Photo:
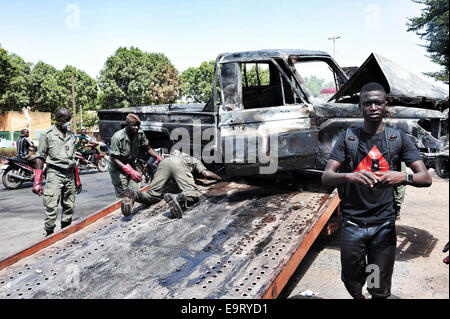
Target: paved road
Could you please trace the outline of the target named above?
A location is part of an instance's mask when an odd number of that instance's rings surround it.
[[[16,190],[7,190],[1,182],[0,185],[0,259],[3,259],[21,250],[30,246],[43,238],[44,206],[43,208],[42,198],[36,195],[31,192],[32,182],[23,184],[21,188]],[[110,204],[115,201],[114,190],[108,172],[101,173],[95,170],[81,172],[81,178],[83,185],[83,191],[78,195],[76,195],[75,210],[73,221],[83,219],[94,212]],[[56,231],[60,230],[60,216],[59,214],[55,230]]]

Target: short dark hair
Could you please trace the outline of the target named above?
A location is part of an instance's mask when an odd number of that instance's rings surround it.
[[[383,94],[386,94],[386,90],[385,89],[382,85],[377,82],[369,82],[362,86],[362,87],[360,91],[360,96],[361,96],[363,92],[372,91],[381,91],[385,93]]]
[[[58,109],[55,113],[55,119],[60,119],[61,117],[70,116],[71,118],[71,112],[66,108],[60,108],[62,109]]]

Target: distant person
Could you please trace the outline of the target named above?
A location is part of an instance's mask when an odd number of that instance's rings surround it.
[[[75,192],[81,192],[82,186],[79,176],[78,168],[75,164],[74,137],[72,133],[68,130],[70,126],[71,114],[68,109],[63,108],[56,111],[55,116],[56,123],[51,127],[42,133],[39,139],[39,145],[36,155],[37,159],[33,186],[32,191],[39,195],[43,195],[43,202],[46,209],[46,215],[44,223],[44,235],[47,236],[54,232],[58,209],[58,205],[60,202],[62,207],[61,224],[61,230],[71,224],[74,211],[75,197]],[[42,188],[43,172],[44,161],[47,165],[46,182],[45,189]]]
[[[351,128],[341,134],[334,145],[322,177],[322,182],[326,185],[339,185],[341,201],[340,206],[342,218],[341,237],[341,278],[351,296],[356,299],[365,299],[362,290],[371,273],[373,282],[367,282],[368,292],[375,298],[388,298],[391,294],[391,285],[396,249],[396,231],[395,227],[396,213],[394,201],[394,185],[406,184],[418,187],[427,187],[431,185],[432,180],[419,152],[411,140],[403,132],[384,126],[383,121],[387,108],[385,89],[379,83],[371,82],[361,87],[359,104],[364,120],[362,127]],[[413,174],[402,172],[400,166],[401,160],[412,169]]]
[[[137,114],[129,113],[126,118],[124,126],[112,136],[111,141],[110,157],[108,169],[115,192],[116,198],[121,199],[126,189],[138,190],[139,184],[142,180],[142,174],[136,169],[136,159],[142,154],[146,152],[151,156],[157,159],[156,166],[161,158],[150,146],[145,134],[140,128],[141,122]]]
[[[169,204],[171,217],[174,218],[182,218],[183,211],[194,204],[198,202],[200,195],[194,179],[193,173],[199,174],[205,178],[217,180],[222,180],[222,178],[214,173],[206,169],[200,160],[175,150],[175,152],[161,160],[158,166],[151,182],[149,186],[149,190],[143,193],[139,191],[128,189],[124,194],[121,207],[123,215],[128,216],[130,215],[135,201],[141,203],[148,205],[158,202],[163,199],[163,191],[166,184],[172,179],[174,180],[182,193],[176,194],[168,193],[164,194],[164,200]]]
[[[30,154],[30,149],[34,149],[32,150],[35,151],[38,149],[34,144],[29,138],[29,134],[30,134],[28,129],[22,129],[21,132],[19,139],[16,141],[17,155],[15,155],[19,158],[24,159],[30,162],[30,163],[34,168],[34,166],[36,162],[36,156],[32,154]]]
[[[80,134],[76,139],[75,144],[75,150],[80,153],[82,154],[83,158],[84,158],[94,163],[93,156],[95,153],[94,149],[93,151],[91,147],[96,145],[95,143],[91,143],[91,137],[87,135],[86,129],[82,127]]]

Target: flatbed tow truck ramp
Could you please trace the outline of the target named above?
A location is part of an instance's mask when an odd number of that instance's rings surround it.
[[[185,212],[182,219],[168,219],[168,205],[163,201],[149,207],[136,203],[132,216],[126,218],[121,214],[119,201],[56,233],[18,253],[0,261],[0,298],[12,299],[81,298],[176,298],[196,299],[241,298],[276,298],[331,217],[335,218],[339,201],[336,191],[327,190],[316,181],[303,186],[302,192],[290,186],[265,181],[253,183],[239,181],[223,182],[208,185],[206,181],[200,188],[203,194],[199,203]]]

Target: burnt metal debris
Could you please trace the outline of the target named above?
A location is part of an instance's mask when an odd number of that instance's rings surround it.
[[[386,124],[403,130],[414,142],[420,151],[427,166],[436,168],[440,176],[448,176],[448,91],[434,85],[378,54],[371,54],[361,67],[343,70],[328,53],[320,51],[296,50],[262,50],[221,54],[216,58],[212,92],[213,96],[207,104],[175,104],[127,108],[98,111],[100,134],[108,144],[113,133],[118,130],[127,113],[132,112],[138,114],[142,121],[142,127],[154,148],[160,147],[169,149],[174,145],[185,147],[184,151],[203,160],[207,165],[224,167],[230,176],[279,173],[285,171],[307,171],[320,173],[323,169],[337,135],[346,128],[361,124],[363,120],[358,107],[358,93],[362,85],[368,81],[379,81],[386,89],[391,116],[386,119]],[[313,91],[304,70],[315,63],[324,66],[332,79],[331,87],[318,92]],[[256,69],[258,82],[254,83],[248,79],[248,71],[252,68]],[[263,71],[269,74],[268,82],[261,75]],[[346,73],[354,74],[349,78]]]
[[[331,192],[318,183],[304,185],[304,192],[299,192],[284,185],[272,189],[268,183],[241,181],[222,183],[199,188],[204,195],[198,205],[188,210],[182,219],[167,219],[167,206],[163,201],[149,207],[137,207],[129,219],[123,217],[119,209],[98,221],[38,252],[0,271],[0,299],[115,298],[275,298],[281,291],[292,273],[286,271],[290,267],[293,272],[337,206],[337,191]]]

